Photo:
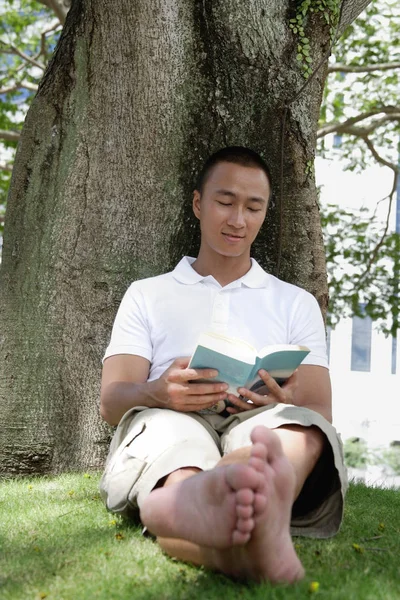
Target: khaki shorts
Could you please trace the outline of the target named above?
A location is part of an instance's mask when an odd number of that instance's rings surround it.
[[[343,460],[342,442],[334,427],[319,414],[309,409],[283,404],[274,404],[226,417],[216,414],[183,413],[165,409],[135,407],[126,413],[120,423],[113,438],[105,470],[100,485],[101,494],[109,510],[138,518],[140,506],[159,480],[177,469],[190,466],[205,470],[212,469],[223,455],[251,444],[250,433],[255,426],[261,424],[271,429],[286,425],[317,426],[325,435],[326,441],[325,448],[315,468],[306,481],[292,509],[291,534],[322,538],[333,536],[339,529],[343,514],[344,498],[347,487],[347,478]]]

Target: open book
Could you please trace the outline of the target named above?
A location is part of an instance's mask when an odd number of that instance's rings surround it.
[[[196,348],[191,358],[189,368],[216,368],[220,374],[211,380],[225,382],[230,386],[227,392],[238,396],[237,387],[243,387],[255,391],[265,385],[258,374],[259,369],[264,369],[281,385],[287,380],[310,352],[309,347],[293,345],[279,345],[267,346],[257,352],[255,348],[246,342],[238,339],[226,337],[216,333],[202,333],[200,337]],[[226,406],[213,408],[212,412],[218,412]]]

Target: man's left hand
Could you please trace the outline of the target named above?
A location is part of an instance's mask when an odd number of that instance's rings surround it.
[[[281,388],[276,382],[265,370],[260,370],[258,373],[265,385],[257,391],[266,390],[266,395],[251,391],[245,388],[238,388],[238,392],[242,398],[239,398],[232,394],[228,394],[227,399],[235,406],[225,409],[231,414],[235,414],[239,412],[250,410],[264,406],[277,403],[294,404],[294,396],[298,384],[297,369]]]

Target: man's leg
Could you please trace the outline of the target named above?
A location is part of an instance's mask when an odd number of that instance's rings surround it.
[[[293,582],[304,576],[304,571],[294,549],[289,530],[292,505],[296,494],[297,478],[294,467],[284,455],[279,437],[273,432],[263,427],[256,427],[251,434],[252,444],[251,449],[236,451],[236,456],[224,458],[218,466],[211,470],[196,475],[189,471],[171,477],[183,478],[176,484],[167,480],[163,488],[155,489],[144,502],[141,508],[141,519],[151,532],[157,535],[161,546],[167,553],[181,559],[221,571],[228,575],[244,579]]]
[[[323,435],[317,427],[303,427],[294,425],[279,428],[274,430],[281,441],[283,451],[293,466],[296,478],[296,483],[293,501],[297,498],[306,479],[314,467],[322,451],[324,444]],[[158,541],[163,550],[168,554],[186,562],[191,562],[198,565],[212,566],[210,562],[209,549],[181,539],[158,537]],[[226,466],[230,464],[240,463],[247,464],[251,455],[251,445],[229,453],[222,457],[217,466]],[[199,469],[188,468],[177,471],[166,478],[164,485],[167,486],[184,480],[198,473]]]
[[[279,438],[282,444],[283,452],[293,466],[296,478],[295,492],[293,501],[298,497],[307,478],[314,468],[324,448],[324,436],[320,429],[316,427],[305,427],[297,425],[286,425],[273,430]],[[251,445],[235,450],[222,457],[218,464],[225,465],[241,462],[246,462],[249,458],[251,450]]]

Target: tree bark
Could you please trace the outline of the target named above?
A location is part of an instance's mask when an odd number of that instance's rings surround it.
[[[296,58],[297,41],[288,26],[297,4],[291,0],[216,0],[75,0],[68,14],[62,35],[27,117],[17,152],[7,210],[0,280],[0,467],[3,472],[41,473],[101,466],[111,431],[99,419],[98,407],[101,361],[122,294],[131,281],[170,270],[184,254],[197,254],[199,231],[190,207],[196,171],[211,152],[227,144],[247,145],[262,153],[270,164],[275,190],[267,221],[254,246],[254,256],[274,274],[281,253],[280,277],[312,291],[325,311],[327,304],[326,271],[315,184],[312,169],[318,116],[326,70],[325,64],[296,101],[290,104],[282,137],[282,114],[304,83]],[[318,64],[329,48],[329,34],[324,20],[313,14],[305,34],[310,38],[314,64]]]

